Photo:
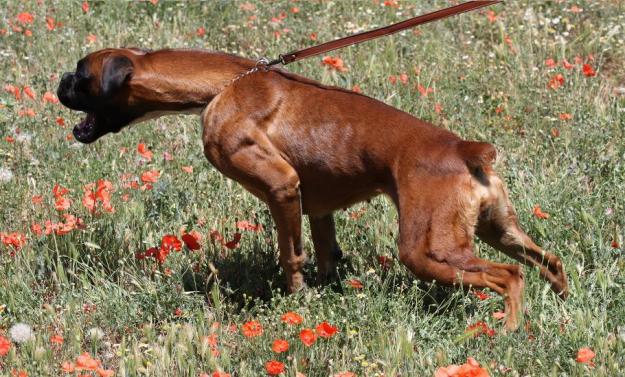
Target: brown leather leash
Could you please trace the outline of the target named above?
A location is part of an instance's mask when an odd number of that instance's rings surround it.
[[[280,63],[284,65],[310,57],[380,37],[393,34],[403,30],[444,18],[454,15],[474,10],[502,2],[499,0],[494,1],[470,1],[446,8],[412,18],[398,23],[345,37],[339,39],[285,54],[280,54],[277,59],[270,61],[266,58],[259,59],[256,70],[275,65]]]

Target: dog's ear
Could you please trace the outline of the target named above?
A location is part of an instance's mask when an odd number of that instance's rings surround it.
[[[131,60],[124,56],[110,56],[104,59],[103,64],[101,82],[101,94],[106,97],[110,96],[116,92],[125,82],[131,78],[133,71],[133,64]]]

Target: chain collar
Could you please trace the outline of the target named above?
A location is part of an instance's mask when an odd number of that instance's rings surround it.
[[[227,86],[231,85],[240,79],[256,72],[265,72],[269,71],[271,63],[266,57],[260,57],[256,62],[255,66],[252,68],[238,75],[232,79],[230,81]]]

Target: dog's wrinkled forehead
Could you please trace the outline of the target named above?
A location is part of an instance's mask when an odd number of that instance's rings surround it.
[[[106,50],[102,51],[97,51],[90,54],[84,57],[78,61],[76,68],[76,74],[85,77],[98,77],[101,73],[103,62],[107,56],[109,56],[113,51]]]
[[[88,59],[84,58],[80,60],[79,60],[77,64],[76,70],[76,74],[82,77],[88,77],[89,75],[89,65],[87,64],[87,60]]]

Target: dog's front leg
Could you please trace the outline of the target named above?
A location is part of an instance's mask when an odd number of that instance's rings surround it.
[[[309,216],[312,237],[314,245],[317,262],[317,279],[320,284],[324,284],[330,281],[338,278],[337,265],[343,255],[336,239],[335,225],[332,213],[322,216]]]
[[[281,155],[279,151],[263,131],[258,129],[254,122],[234,118],[232,121],[218,125],[212,124],[205,120],[204,137],[204,151],[206,156],[216,168],[229,177],[239,182],[249,191],[267,204],[277,227],[280,253],[279,261],[285,272],[287,283],[287,291],[291,293],[299,290],[305,286],[302,270],[306,260],[306,255],[303,249],[301,237],[302,209],[299,177],[296,171]]]
[[[271,194],[267,201],[278,230],[278,238],[280,253],[279,260],[286,276],[288,293],[292,293],[305,287],[304,279],[302,270],[307,257],[302,247],[301,232],[302,213],[301,206],[301,195],[299,187],[299,180],[295,181],[292,180],[282,185],[277,189],[271,191]]]

